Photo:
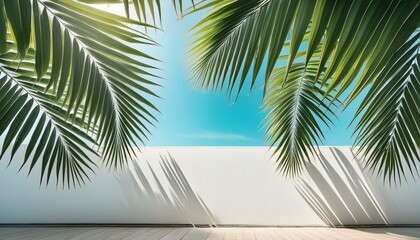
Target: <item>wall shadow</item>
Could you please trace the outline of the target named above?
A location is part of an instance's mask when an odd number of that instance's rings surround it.
[[[350,163],[351,159],[346,158],[344,153],[339,148],[330,148],[329,157],[319,152],[319,164],[315,165],[312,163],[307,163],[307,172],[309,179],[301,179],[295,184],[295,188],[312,209],[327,225],[336,226],[363,225],[387,225],[389,221],[387,217],[386,210],[381,200],[383,197],[373,190],[368,178],[365,178],[359,165]]]
[[[147,160],[141,160],[135,161],[129,166],[128,170],[117,175],[117,178],[127,199],[125,206],[129,208],[134,215],[135,220],[139,223],[175,224],[186,223],[195,226],[206,226],[215,227],[217,221],[200,196],[194,190],[188,181],[182,170],[174,158],[168,153],[165,155],[160,155],[159,163],[152,167]]]

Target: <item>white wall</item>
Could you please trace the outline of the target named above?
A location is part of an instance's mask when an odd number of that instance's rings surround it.
[[[420,195],[420,182],[411,180],[398,186],[390,186],[367,172],[362,171],[360,162],[353,159],[350,147],[320,147],[321,159],[312,161],[301,180],[286,179],[276,172],[274,163],[266,147],[155,147],[143,149],[138,161],[119,172],[111,172],[103,167],[97,168],[97,173],[84,187],[69,190],[56,186],[54,182],[47,187],[39,185],[39,172],[26,177],[27,170],[16,173],[21,162],[17,159],[6,169],[8,155],[0,162],[0,223],[157,223],[228,224],[271,225],[292,226],[358,224],[420,224],[420,210],[417,206]],[[24,153],[24,149],[20,149],[18,159]]]

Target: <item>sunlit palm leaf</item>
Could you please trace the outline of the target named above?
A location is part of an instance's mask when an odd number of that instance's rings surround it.
[[[232,0],[228,1],[211,1],[206,4],[210,10],[209,15],[192,29],[192,40],[189,51],[191,63],[190,72],[195,84],[203,89],[221,89],[226,87],[229,93],[235,90],[239,92],[244,84],[246,77],[252,74],[251,88],[254,84],[257,76],[261,70],[265,70],[265,86],[270,88],[265,100],[267,109],[270,109],[268,135],[271,144],[279,144],[279,168],[288,173],[297,173],[310,148],[322,134],[318,126],[313,124],[316,118],[326,120],[324,116],[314,109],[316,103],[320,104],[321,112],[327,109],[321,102],[332,104],[348,89],[354,85],[353,91],[343,104],[347,106],[365,89],[376,83],[377,76],[387,70],[388,66],[393,62],[392,57],[414,32],[419,25],[420,6],[418,1],[384,1],[376,0],[366,1],[360,0],[348,1],[326,0],[315,1],[305,0],[298,1],[286,0]],[[303,93],[308,95],[311,90],[313,95],[305,112],[308,118],[301,118],[299,123],[307,129],[296,134],[290,134],[297,130],[292,117],[300,116],[300,112],[281,117],[276,111],[284,110],[284,104],[290,104],[292,93]],[[296,84],[288,85],[286,80],[297,79],[298,73],[306,72],[310,66],[310,79],[302,78],[307,82],[312,81],[314,85],[302,92],[297,90]],[[413,145],[418,137],[418,133],[411,127],[407,144]],[[282,59],[288,61],[277,61],[282,47],[287,47],[288,55]],[[278,69],[269,82],[267,81],[276,64],[285,66]],[[376,145],[364,144],[368,152],[376,151]],[[383,156],[375,155],[368,162],[380,162]],[[403,171],[391,163],[390,167],[397,171]],[[398,149],[408,148],[399,141]],[[318,97],[322,91],[325,99]],[[291,111],[302,110],[291,107]],[[288,150],[285,146],[294,146]],[[406,155],[413,159],[415,155]]]
[[[142,22],[148,23],[157,26],[159,21],[161,26],[162,10],[162,5],[161,0],[101,0],[97,1],[93,0],[78,0],[81,1],[90,3],[105,2],[111,3],[120,2],[124,3],[125,12],[128,18],[132,17],[130,14],[130,5],[132,5],[136,14],[137,19]],[[203,6],[207,0],[172,0],[172,4],[177,14],[183,16],[192,12],[198,7],[198,8]],[[163,3],[168,3],[164,1]]]
[[[125,13],[128,18],[132,17],[130,14],[130,5],[132,5],[135,11],[137,19],[141,22],[148,23],[156,25],[156,24],[161,18],[161,5],[160,0],[77,0],[77,1],[86,3],[91,4],[101,4],[105,3],[112,4],[124,4]],[[175,6],[175,0],[173,2]],[[182,0],[178,0],[181,2],[182,4]]]
[[[323,97],[326,92],[322,90],[320,82],[316,80],[318,61],[310,61],[307,66],[303,63],[296,63],[289,66],[283,66],[275,69],[267,83],[267,94],[265,100],[265,107],[268,112],[266,119],[267,123],[267,129],[266,134],[270,143],[277,146],[274,153],[278,152],[278,168],[287,175],[294,176],[300,172],[304,167],[307,160],[308,162],[314,152],[313,145],[317,145],[323,137],[319,121],[326,123],[332,122],[327,114],[332,114],[330,107],[324,102]],[[318,52],[314,57],[320,57]]]
[[[78,4],[73,3],[69,4],[65,3],[57,4],[50,2],[45,3],[47,7],[57,12],[57,17],[69,33],[69,37],[74,37],[72,51],[74,55],[82,55],[83,61],[74,58],[71,65],[78,70],[69,78],[75,82],[69,86],[69,92],[64,100],[70,111],[78,109],[73,103],[81,103],[78,99],[85,97],[85,106],[88,110],[83,120],[87,119],[88,126],[97,126],[98,144],[104,149],[103,154],[104,159],[112,159],[114,166],[130,159],[132,145],[135,145],[135,141],[129,138],[133,135],[141,139],[146,138],[147,130],[138,118],[152,117],[149,109],[157,110],[154,106],[145,96],[154,94],[148,87],[156,84],[149,79],[154,76],[147,71],[154,67],[129,57],[135,55],[150,60],[155,59],[111,37],[113,33],[124,34],[119,38],[126,38],[138,44],[154,44],[146,35],[123,29],[121,25],[115,29],[116,21],[114,26],[109,21],[105,23],[94,19],[90,19],[78,13]],[[97,96],[85,94],[89,88],[98,92]],[[93,82],[79,80],[90,77]],[[76,24],[82,19],[85,25]],[[109,107],[115,111],[108,111]],[[85,86],[80,85],[83,82]]]
[[[217,3],[222,1],[202,0],[172,0],[174,8],[177,13],[180,17],[184,17],[193,13],[197,12],[201,10],[206,9],[215,4],[219,4]],[[223,2],[227,2],[230,0],[226,0]]]
[[[1,153],[2,157],[10,145],[11,153],[10,161],[12,160],[19,147],[23,142],[25,138],[30,137],[28,146],[26,150],[21,168],[25,165],[30,162],[29,171],[30,173],[38,160],[41,165],[41,183],[45,176],[48,184],[54,168],[58,180],[61,174],[63,184],[79,184],[83,183],[85,178],[89,178],[85,169],[92,171],[92,166],[96,165],[87,154],[92,151],[88,144],[94,142],[87,134],[80,130],[80,126],[64,121],[67,112],[62,110],[60,105],[50,100],[53,96],[45,93],[44,89],[37,84],[38,80],[34,71],[35,67],[33,62],[34,58],[33,51],[29,50],[24,61],[19,69],[16,70],[14,61],[17,57],[17,53],[12,51],[0,57],[0,70],[3,74],[0,83],[1,88],[0,101],[2,104],[2,113],[0,117],[0,134],[6,133],[2,146]]]
[[[33,1],[31,11],[34,18],[34,44],[26,46],[26,39],[14,31],[24,31],[12,25],[26,21],[9,22],[11,27],[7,38],[7,53],[0,55],[1,71],[9,77],[2,79],[6,82],[12,81],[28,98],[34,100],[31,104],[43,114],[46,124],[50,121],[53,134],[73,134],[73,138],[60,137],[63,141],[47,140],[51,160],[56,153],[57,159],[65,168],[57,169],[57,175],[61,171],[66,172],[68,181],[83,181],[85,164],[79,164],[78,168],[68,166],[71,161],[64,150],[75,148],[71,154],[72,158],[84,159],[85,155],[81,149],[88,148],[84,142],[87,138],[91,148],[95,145],[107,165],[120,166],[134,157],[133,147],[137,144],[137,140],[142,141],[148,137],[148,128],[155,120],[153,113],[157,110],[150,101],[150,96],[156,96],[151,87],[156,85],[156,76],[152,73],[155,68],[151,65],[156,59],[130,46],[142,44],[153,45],[155,44],[148,36],[133,29],[127,23],[149,27],[139,22],[115,15],[103,12],[76,2],[68,1]],[[17,119],[12,117],[10,121],[0,121],[1,127],[6,129],[9,124],[14,124]],[[32,125],[23,123],[18,126],[25,130]],[[42,159],[38,153],[33,159],[33,164]],[[34,46],[36,52],[30,56],[26,54],[32,51],[30,46]],[[8,141],[3,144],[3,153],[10,143]],[[42,161],[42,172],[46,171],[47,165]],[[38,136],[28,135],[30,141]],[[31,107],[27,107],[26,112],[29,116]],[[37,128],[34,124],[33,129],[41,131],[42,127]],[[18,147],[21,143],[21,139],[14,144]],[[16,4],[15,0],[4,4]],[[9,9],[5,7],[5,12],[9,14]],[[23,50],[18,46],[25,46]],[[79,143],[83,147],[77,147]]]
[[[160,0],[132,0],[131,2],[134,6],[135,11],[138,19],[143,22],[147,22],[151,20],[155,24],[155,26],[158,20],[160,21],[161,15],[161,5]],[[130,17],[129,12],[129,2],[131,1],[125,0],[124,1],[125,8],[127,16],[128,17]],[[148,17],[148,14],[150,14],[150,17]]]
[[[253,1],[240,0],[236,1],[223,1],[211,6],[213,11],[193,28],[191,48],[189,52],[192,64],[191,69],[191,76],[199,88],[212,89],[227,87],[229,94],[236,88],[240,91],[249,72],[253,70],[252,87],[261,68],[265,68],[265,76],[268,78],[276,62],[286,38],[296,10],[298,6],[297,1],[277,1],[259,0]],[[267,58],[267,64],[263,67],[263,61]]]
[[[362,146],[361,150],[366,149],[366,160],[369,165],[378,172],[382,173],[389,181],[396,180],[401,181],[401,177],[405,177],[403,170],[404,166],[408,166],[411,174],[417,173],[417,165],[420,161],[420,70],[419,66],[420,56],[420,34],[418,33],[408,41],[389,59],[388,63],[384,69],[378,76],[361,105],[357,114],[362,116],[356,127],[356,131],[358,131],[357,141]]]

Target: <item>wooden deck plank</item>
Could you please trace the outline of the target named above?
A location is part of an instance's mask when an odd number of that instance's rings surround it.
[[[255,237],[255,232],[253,228],[246,228],[243,230],[244,234],[244,240],[256,240]]]
[[[225,235],[226,229],[227,228],[212,228],[210,233],[208,237],[207,236],[207,240],[223,240]]]
[[[147,240],[160,240],[167,235],[172,231],[174,230],[170,228],[160,228],[159,231],[158,231],[155,233],[144,239]]]
[[[159,228],[142,229],[138,229],[134,228],[133,231],[134,233],[130,235],[126,238],[127,240],[142,239],[146,239],[154,234],[159,231]]]
[[[6,239],[8,237],[28,231],[28,232],[33,231],[33,230],[29,228],[11,227],[2,227],[4,228],[0,228],[0,239]]]
[[[283,237],[285,236],[280,236],[277,232],[277,228],[270,228],[270,232],[269,230],[268,232],[272,238],[278,240],[282,240],[287,239]]]
[[[211,229],[209,228],[193,228],[181,239],[184,240],[207,240],[208,237],[211,231]]]
[[[86,227],[88,228],[81,229],[78,231],[70,231],[66,228],[63,228],[64,230],[69,232],[69,234],[67,235],[70,239],[70,237],[75,240],[82,240],[94,237],[95,235],[100,233],[100,232],[104,231],[104,229],[95,227]],[[50,240],[56,240],[58,236],[54,236],[56,235],[50,237]],[[66,236],[66,233],[65,233],[61,236]]]
[[[9,240],[18,239],[23,239],[34,234],[36,234],[42,230],[38,228],[26,228],[28,229],[23,229],[25,230],[21,232],[17,231],[12,234],[6,236],[5,239],[11,239]]]
[[[236,228],[235,231],[235,240],[244,240],[244,229],[242,228]]]
[[[126,227],[128,228],[121,228],[113,229],[116,231],[110,232],[109,231],[109,236],[108,236],[103,239],[110,239],[108,240],[116,239],[114,240],[126,239],[130,237],[132,235],[137,233],[137,235],[139,231],[142,232],[147,232],[148,230],[150,231],[151,229],[137,229],[139,228],[134,229],[130,227]]]
[[[234,228],[226,228],[225,234],[224,235],[224,239],[231,239],[235,240],[235,232]]]
[[[363,228],[359,229],[353,229],[353,230],[357,235],[361,235],[365,236],[370,239],[378,239],[378,237],[379,235],[381,239],[386,240],[397,240],[404,236],[402,236],[394,234],[390,234],[386,228]],[[408,237],[405,239],[409,239]]]
[[[143,235],[149,234],[149,232],[153,231],[153,228],[133,228],[133,229],[129,231],[132,232],[128,235],[120,239],[123,240],[132,240],[141,237]]]
[[[319,235],[323,237],[323,239],[340,240],[345,240],[349,239],[345,236],[346,235],[340,234],[340,232],[328,231],[328,229],[324,228],[317,228],[317,229],[313,231],[315,231],[319,232]]]
[[[420,228],[392,228],[388,230],[392,233],[390,234],[396,234],[400,236],[406,234],[404,235],[409,235],[411,238],[416,239],[420,239]]]
[[[279,239],[283,239],[298,240],[298,238],[289,232],[288,228],[279,228],[274,231],[279,237]]]
[[[420,227],[416,228],[410,227],[382,228],[286,228],[185,228],[117,227],[44,227],[34,227],[22,226],[4,227],[0,226],[0,240],[34,240],[38,239],[49,240],[69,239],[80,240],[116,239],[131,240],[137,239],[144,240],[278,240],[323,239],[329,240],[340,239],[379,239],[390,240],[413,239],[420,239]]]
[[[68,230],[68,229],[64,227],[60,228],[56,228],[52,230],[46,227],[42,229],[42,232],[38,233],[35,237],[34,235],[34,239],[51,240],[56,240],[57,238],[57,236],[63,236]]]
[[[165,236],[160,239],[162,240],[178,240],[183,239],[183,237],[193,228],[173,228],[172,231]]]
[[[116,239],[112,237],[117,234],[121,232],[120,228],[107,228],[101,227],[99,228],[103,231],[99,231],[98,233],[91,236],[85,238],[85,239],[94,240],[112,239]],[[79,233],[75,234],[73,238],[77,238],[83,233],[77,232]]]
[[[297,228],[293,231],[297,234],[295,235],[302,236],[304,239],[319,240],[325,239],[325,233],[324,233],[318,230],[321,230],[317,228],[307,228],[309,229],[303,228]]]
[[[44,236],[44,232],[46,233],[50,233],[48,237],[45,238],[48,239],[52,240],[61,239],[72,239],[76,240],[91,239],[96,239],[98,235],[102,235],[105,232],[109,232],[112,230],[110,229],[106,228],[102,228],[80,227],[62,227],[56,228],[60,230],[61,231],[52,233],[51,234],[50,227],[44,227],[42,233],[34,234],[33,236],[37,239],[45,239]]]
[[[253,231],[255,232],[255,236],[256,240],[275,240],[272,235],[268,233],[268,230],[271,228],[257,228]]]

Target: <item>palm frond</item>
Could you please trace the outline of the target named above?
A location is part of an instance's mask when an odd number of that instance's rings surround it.
[[[188,1],[182,0],[172,0],[174,9],[177,14],[182,18],[193,13],[199,12],[199,11],[207,9],[212,6],[219,3],[217,2],[219,1],[207,0],[186,0]],[[224,1],[228,3],[229,0]]]
[[[346,104],[348,105],[367,87],[374,82],[375,78],[384,68],[391,57],[416,29],[418,25],[418,16],[420,13],[420,6],[418,2],[414,1],[391,1],[387,2],[379,1],[354,1],[345,13],[346,19],[339,28],[339,33],[335,36],[330,37],[326,33],[325,38],[332,38],[333,45],[326,50],[323,43],[323,53],[325,56],[320,66],[323,67],[328,63],[326,73],[326,77],[332,81],[328,84],[328,91],[336,91],[335,98],[337,98],[355,82],[355,86]],[[361,72],[360,77],[357,76]]]
[[[140,45],[142,44],[153,45],[157,44],[146,35],[131,28],[127,23],[135,23],[144,26],[148,25],[94,9],[83,4],[70,1],[32,1],[31,10],[34,20],[34,43],[26,44],[26,39],[19,32],[23,29],[12,26],[26,21],[20,20],[15,23],[8,20],[7,47],[7,53],[0,55],[1,72],[8,76],[4,81],[12,81],[23,88],[29,99],[34,99],[33,108],[42,108],[46,121],[58,123],[67,128],[55,130],[56,134],[68,132],[77,136],[61,143],[51,140],[52,147],[57,147],[56,152],[65,153],[56,146],[62,144],[67,150],[69,145],[73,145],[89,136],[90,148],[95,147],[108,166],[118,167],[134,157],[133,147],[137,144],[137,140],[143,142],[149,134],[148,127],[156,121],[153,114],[158,110],[150,101],[149,96],[158,97],[152,90],[158,77],[152,73],[157,69],[151,65],[156,59],[130,46],[132,44]],[[82,180],[83,165],[74,170],[74,180]],[[4,2],[6,14],[10,15],[8,4],[16,4],[17,1]],[[79,158],[84,156],[83,151],[74,151],[71,156]],[[7,128],[10,122],[2,121],[0,125]],[[63,157],[58,161],[63,162],[70,161]],[[31,125],[22,123],[25,129]],[[35,164],[39,159],[35,156],[33,160]],[[4,144],[5,151],[9,144]],[[42,165],[43,172],[47,166]],[[28,52],[34,53],[28,57]],[[67,130],[74,128],[74,132]],[[29,139],[38,137],[33,135]]]
[[[377,77],[357,112],[356,117],[360,115],[361,118],[356,127],[357,134],[357,142],[361,146],[360,151],[364,150],[364,155],[367,163],[370,167],[383,175],[389,182],[394,181],[401,181],[402,176],[405,179],[404,166],[408,166],[411,175],[418,174],[417,165],[420,161],[420,125],[418,120],[420,119],[420,70],[419,66],[420,54],[420,33],[416,33],[389,59],[388,63],[384,69]]]
[[[148,23],[146,22],[153,23],[156,27],[156,25],[159,20],[160,23],[161,15],[161,5],[160,0],[131,0],[133,1],[123,0],[127,17],[130,18],[129,9],[129,4],[132,3],[134,7],[136,14],[137,17],[140,22],[143,22]]]
[[[20,57],[23,58],[25,57],[29,47],[30,42],[31,30],[31,25],[32,11],[31,2],[28,0],[20,0],[16,1],[8,1],[4,2],[2,11],[5,11],[8,21],[13,31],[14,37],[16,40],[18,52]]]
[[[302,62],[275,68],[270,78],[267,83],[267,94],[265,100],[265,108],[268,113],[266,118],[267,126],[266,134],[271,146],[276,145],[274,154],[278,152],[277,161],[279,170],[288,176],[296,176],[304,167],[314,153],[314,149],[313,145],[317,145],[323,138],[323,134],[321,130],[320,123],[329,124],[331,120],[328,114],[333,115],[333,111],[325,102],[324,96],[325,92],[322,88],[320,82],[316,79],[319,53],[314,55],[316,61],[311,61],[306,65]]]
[[[127,18],[133,17],[130,14],[130,5],[132,5],[135,11],[136,16],[139,22],[148,23],[154,26],[157,26],[157,22],[161,22],[161,0],[77,0],[77,1],[89,4],[101,4],[105,3],[112,4],[124,4],[124,8]],[[175,0],[173,2],[175,6]],[[182,4],[182,0],[178,0],[181,2]]]
[[[136,144],[132,136],[136,137],[141,140],[147,137],[148,131],[142,121],[147,118],[153,118],[151,110],[158,111],[155,107],[145,96],[156,96],[149,88],[156,85],[150,78],[155,76],[149,72],[155,68],[145,62],[155,61],[156,59],[115,39],[114,33],[124,34],[121,38],[128,38],[136,44],[155,44],[152,40],[142,33],[131,31],[122,27],[120,22],[110,20],[105,22],[92,19],[78,13],[79,4],[66,2],[58,4],[51,2],[45,2],[46,7],[58,13],[57,18],[61,25],[69,34],[63,34],[64,38],[73,37],[71,55],[80,57],[73,58],[71,64],[75,69],[68,87],[68,92],[63,100],[68,106],[69,111],[78,109],[79,105],[74,106],[74,103],[83,104],[80,99],[84,100],[84,120],[87,120],[87,126],[97,126],[97,142],[103,150],[103,157],[110,164],[117,166],[132,158],[132,145]],[[144,58],[142,63],[129,55]],[[98,91],[98,95],[86,93]],[[82,80],[91,78],[92,82]],[[78,21],[83,21],[84,25],[80,25]]]
[[[29,137],[29,141],[20,169],[30,162],[29,174],[38,161],[41,165],[41,175],[40,184],[46,176],[45,184],[48,184],[54,168],[58,183],[61,174],[62,184],[72,185],[84,183],[89,177],[85,169],[92,171],[95,165],[88,153],[94,153],[89,145],[94,142],[90,136],[80,129],[80,124],[72,124],[65,120],[66,114],[59,104],[49,100],[55,97],[44,92],[42,87],[38,85],[38,79],[34,71],[35,67],[33,63],[35,59],[34,53],[31,49],[26,53],[25,62],[21,63],[21,68],[15,70],[14,61],[19,53],[11,51],[0,57],[0,71],[3,76],[0,81],[0,100],[2,107],[0,118],[0,135],[5,134],[0,155],[1,159],[8,148],[11,147],[10,160],[11,161],[24,140]],[[32,77],[28,74],[32,71]]]
[[[382,1],[376,0],[364,1],[360,0],[350,1],[324,0],[317,1],[303,0],[298,1],[286,0],[233,0],[231,1],[214,1],[208,4],[211,10],[207,17],[192,29],[189,53],[191,64],[190,71],[192,79],[197,86],[204,89],[221,89],[225,87],[230,95],[235,90],[241,90],[248,76],[252,73],[250,84],[252,88],[259,73],[265,69],[265,88],[270,88],[264,100],[269,111],[268,138],[271,144],[279,144],[279,166],[284,172],[291,173],[298,172],[308,151],[322,133],[314,122],[315,116],[322,120],[328,119],[315,111],[315,103],[320,104],[320,109],[329,111],[325,104],[334,104],[349,87],[356,86],[343,104],[347,106],[364,90],[375,84],[378,75],[385,71],[392,62],[392,57],[414,32],[419,24],[420,7],[418,1]],[[302,94],[308,95],[311,90],[313,95],[307,109],[287,108],[281,105],[290,106],[293,99]],[[312,76],[303,82],[312,82],[312,86],[305,89],[298,88],[299,84],[287,82],[291,79],[298,79],[299,74],[304,74],[310,67]],[[279,56],[283,47],[289,48],[287,56]],[[373,151],[376,146],[366,144],[367,152]],[[295,120],[301,124],[303,130],[299,132],[296,127]],[[280,111],[299,111],[281,116]],[[301,115],[301,110],[305,112],[307,118],[295,118]],[[413,127],[409,134],[419,136]],[[292,159],[297,165],[292,164],[284,159]],[[322,91],[324,99],[318,98]],[[413,138],[409,144],[415,144]],[[398,148],[405,147],[400,144]]]
[[[6,52],[7,50],[6,46],[7,42],[7,21],[6,14],[4,8],[4,0],[0,0],[0,54],[2,54]]]
[[[125,11],[127,18],[133,17],[130,14],[130,5],[132,5],[136,14],[137,19],[141,22],[147,23],[155,26],[162,25],[162,5],[161,0],[103,0],[100,2],[106,2],[110,3],[121,2],[124,4]],[[212,2],[214,1],[202,0],[172,0],[172,4],[174,9],[178,16],[182,17],[203,8],[203,6],[207,4],[207,2]],[[91,0],[78,0],[80,1],[90,3],[96,3],[99,1]]]
[[[265,68],[265,78],[267,79],[275,65],[290,28],[293,17],[298,6],[297,1],[279,1],[259,0],[253,1],[240,0],[236,1],[223,1],[212,6],[212,10],[210,14],[193,28],[191,47],[189,51],[191,63],[191,76],[199,88],[212,89],[227,87],[228,92],[232,93],[235,87],[240,91],[249,72],[253,69],[252,87],[261,68]],[[267,55],[267,64],[263,67],[263,62]]]

